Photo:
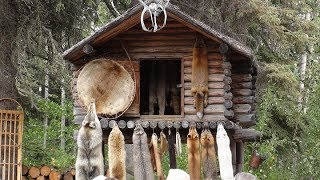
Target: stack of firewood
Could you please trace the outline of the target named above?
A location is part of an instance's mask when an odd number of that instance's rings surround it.
[[[69,170],[62,173],[53,169],[48,166],[45,165],[41,167],[37,167],[33,166],[29,168],[28,167],[23,165],[22,168],[22,180],[45,180],[74,180],[75,178],[75,170],[74,168],[70,168]]]

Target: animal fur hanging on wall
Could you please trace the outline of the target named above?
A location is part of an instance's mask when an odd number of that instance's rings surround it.
[[[152,157],[151,157],[154,161],[158,178],[158,180],[163,180],[164,178],[162,168],[160,156],[158,148],[158,139],[156,134],[154,132],[151,138],[151,144],[150,142],[151,146],[148,148],[153,149],[150,152],[150,153]]]
[[[218,158],[219,162],[220,174],[222,180],[231,180],[234,178],[233,177],[232,156],[230,148],[230,140],[224,128],[222,123],[219,123],[218,125],[216,139],[218,150]]]
[[[194,99],[194,106],[196,109],[196,113],[199,119],[202,119],[204,107],[208,106],[208,58],[207,49],[203,39],[198,34],[196,40],[193,50],[192,71],[192,75],[191,84],[192,82],[191,92]]]
[[[168,142],[166,136],[163,132],[162,130],[160,133],[160,147],[159,152],[161,159],[163,155],[167,150],[168,152]]]
[[[203,173],[205,180],[217,179],[218,170],[217,165],[215,146],[215,140],[212,134],[209,129],[204,129],[201,134],[200,142],[201,144],[201,162],[202,160]]]
[[[85,180],[89,180],[104,173],[104,168],[102,148],[102,131],[101,127],[100,122],[96,114],[95,102],[91,102],[89,106],[89,110],[82,123],[77,139],[77,143],[78,149],[76,163],[75,168],[76,166],[76,179]]]
[[[108,153],[109,163],[110,177],[115,178],[119,180],[125,180],[126,178],[125,155],[126,157],[125,150],[125,146],[124,137],[117,124],[115,123],[114,122],[114,126],[110,134],[108,140]]]
[[[148,147],[147,136],[142,127],[138,124],[134,130],[132,139],[133,143],[133,151],[134,171],[134,178],[137,180],[153,180],[154,178],[153,171],[149,149]]]
[[[195,127],[191,127],[190,126],[189,131],[187,138],[188,157],[188,165],[190,177],[190,179],[195,180],[200,180],[201,175],[200,174],[201,171],[200,166],[201,168],[200,161],[200,148],[199,135]]]

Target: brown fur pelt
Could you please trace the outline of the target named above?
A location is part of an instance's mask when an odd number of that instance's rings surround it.
[[[168,149],[168,142],[165,134],[161,131],[160,134],[160,147],[159,152],[161,159],[163,155]]]
[[[133,151],[134,171],[134,178],[137,180],[153,180],[154,178],[152,166],[151,162],[150,153],[148,147],[147,136],[143,129],[141,125],[137,125],[134,131],[132,139],[133,143]]]
[[[200,174],[201,170],[200,159],[200,148],[199,135],[195,127],[191,127],[190,126],[189,131],[187,138],[188,157],[188,165],[190,177],[191,180],[200,180],[201,175]]]
[[[159,180],[163,180],[164,178],[162,168],[160,156],[158,148],[158,139],[156,134],[154,133],[151,138],[151,142],[152,146],[151,147],[153,150],[151,154],[151,156],[153,156],[154,161],[156,168],[157,175]]]
[[[218,179],[218,173],[217,160],[215,148],[215,140],[212,134],[209,129],[204,129],[201,134],[200,142],[201,144],[201,156],[203,171],[204,178],[207,180]]]
[[[125,150],[125,146],[124,137],[118,126],[115,124],[111,132],[110,133],[108,140],[108,153],[109,163],[110,177],[119,179],[120,180],[125,180],[126,178],[125,155],[126,157]]]
[[[191,91],[192,95],[194,98],[194,105],[196,109],[197,115],[199,119],[202,119],[203,115],[203,110],[208,104],[208,60],[207,49],[205,44],[202,38],[198,36],[195,44],[193,50],[192,71],[192,81],[191,79],[192,86]]]

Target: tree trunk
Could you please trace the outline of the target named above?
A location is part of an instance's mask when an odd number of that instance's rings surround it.
[[[61,106],[63,110],[63,113],[61,119],[61,145],[60,145],[62,150],[65,150],[65,114],[64,116],[65,110],[65,102],[66,94],[63,86],[64,84],[64,77],[61,81]]]
[[[44,97],[47,101],[49,97],[49,69],[47,68],[45,68],[45,92]],[[48,123],[48,118],[49,117],[45,116],[44,120],[43,124],[44,122],[44,135],[43,144],[43,148],[46,148],[47,135]]]
[[[17,18],[18,14],[16,5],[14,1],[8,0],[2,0],[0,4],[0,29],[1,27],[0,34],[0,86],[1,84],[0,93],[0,98],[9,98],[18,99],[18,93],[17,89],[15,85],[15,79],[17,70],[11,57],[13,51],[17,33]],[[12,108],[7,104],[0,104],[0,108]]]

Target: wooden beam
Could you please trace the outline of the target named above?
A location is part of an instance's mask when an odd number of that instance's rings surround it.
[[[262,136],[262,134],[254,129],[235,129],[234,132],[233,137],[235,140],[252,141],[259,141]]]

